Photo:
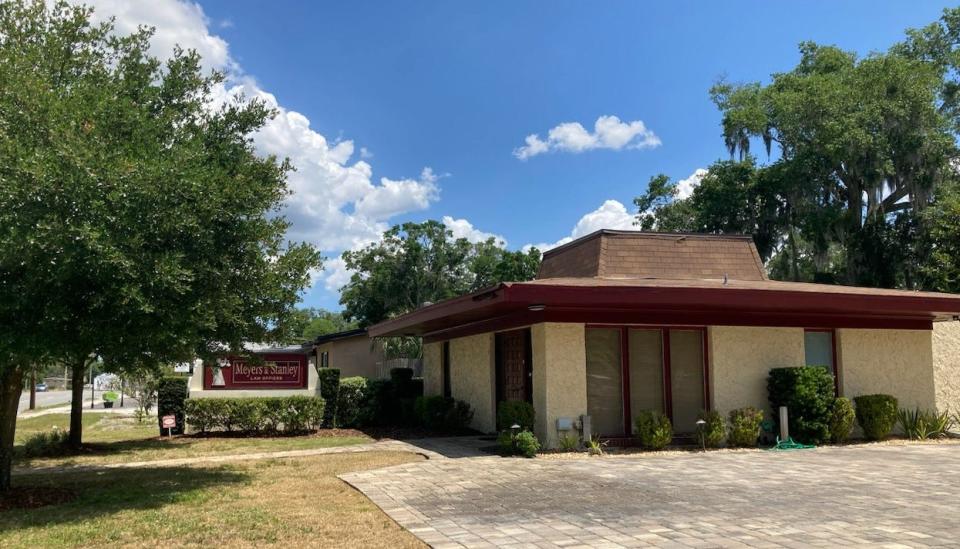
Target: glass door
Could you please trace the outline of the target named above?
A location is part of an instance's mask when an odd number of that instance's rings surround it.
[[[668,333],[669,345],[669,361],[672,419],[674,432],[680,434],[694,433],[697,417],[700,411],[706,408],[705,396],[703,330],[670,329]]]

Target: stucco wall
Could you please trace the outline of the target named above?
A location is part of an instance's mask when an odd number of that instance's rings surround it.
[[[953,412],[960,412],[960,322],[952,321],[934,323],[932,338],[936,406],[940,410],[949,410]]]
[[[381,344],[364,335],[330,341],[317,345],[315,359],[319,362],[321,352],[327,352],[329,359],[329,367],[341,369],[341,378],[360,376],[373,379],[378,377],[377,362],[383,360],[383,352]]]
[[[442,371],[442,354],[443,342],[423,344],[423,366],[424,396],[442,395],[443,388]]]
[[[837,331],[838,356],[841,367],[840,377],[843,396],[850,398],[866,394],[883,393],[891,394],[899,400],[901,407],[933,408],[935,404],[932,359],[932,332],[925,330],[887,330],[841,329]]]
[[[453,397],[468,402],[475,411],[471,427],[482,432],[492,432],[496,431],[495,418],[494,333],[486,333],[450,340],[450,356],[451,392]]]
[[[536,416],[535,433],[546,448],[556,448],[559,441],[559,434],[556,429],[556,419],[562,417],[577,418],[587,412],[585,337],[585,328],[584,324],[542,323],[531,327],[533,369],[533,397]]]
[[[766,384],[770,369],[778,367],[796,367],[805,364],[804,341],[804,329],[798,328],[741,327],[736,326],[712,326],[708,328],[711,395],[712,407],[726,417],[730,410],[751,405],[770,415]]]

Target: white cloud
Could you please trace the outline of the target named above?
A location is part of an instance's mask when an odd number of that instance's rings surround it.
[[[528,135],[525,139],[525,145],[514,149],[513,154],[519,159],[523,160],[552,150],[575,153],[596,149],[608,149],[612,150],[653,148],[662,144],[654,132],[646,127],[643,121],[622,122],[617,116],[607,115],[597,118],[592,134],[578,122],[568,122],[562,123],[549,130],[545,141],[537,134]]]
[[[693,191],[707,174],[709,170],[702,168],[698,168],[688,177],[679,181],[676,186],[678,191],[676,197],[678,199],[684,199],[688,198],[692,195]]]
[[[442,221],[445,226],[452,232],[454,238],[464,238],[473,243],[480,242],[484,242],[490,238],[494,238],[499,243],[501,247],[506,247],[507,243],[505,239],[500,235],[495,234],[482,231],[476,228],[466,219],[455,219],[450,216],[443,216]]]
[[[372,165],[367,162],[373,155],[361,147],[356,160],[354,141],[347,139],[330,140],[313,128],[306,116],[281,105],[273,94],[261,88],[230,55],[228,42],[211,33],[211,22],[197,3],[177,0],[154,0],[150,2],[130,2],[126,0],[92,0],[96,19],[103,20],[114,15],[117,33],[132,33],[141,25],[156,27],[151,43],[151,53],[162,59],[169,58],[176,45],[197,50],[203,58],[204,68],[224,71],[228,81],[214,90],[214,106],[239,95],[261,99],[277,111],[277,116],[253,136],[257,152],[289,158],[296,170],[289,174],[288,183],[292,191],[284,212],[291,222],[290,238],[314,243],[329,257],[328,272],[319,276],[328,288],[338,287],[349,279],[339,258],[340,252],[376,241],[388,227],[390,218],[405,213],[426,209],[439,198],[438,176],[427,166],[417,178],[381,178],[375,184]]]
[[[529,244],[523,247],[524,251],[534,246],[541,251],[545,251],[567,243],[601,229],[626,230],[636,229],[633,225],[635,216],[627,211],[626,207],[619,201],[610,199],[605,201],[599,208],[586,214],[580,218],[571,231],[570,235],[552,243]]]

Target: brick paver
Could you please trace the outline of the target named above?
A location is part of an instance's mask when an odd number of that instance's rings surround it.
[[[786,452],[723,452],[572,459],[504,459],[492,456],[457,459],[435,459],[372,471],[350,473],[340,477],[366,494],[396,521],[433,547],[752,547],[804,547],[879,546],[883,547],[960,546],[960,445],[946,444],[893,446],[873,445]]]

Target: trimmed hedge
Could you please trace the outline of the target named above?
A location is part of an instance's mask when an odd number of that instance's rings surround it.
[[[416,399],[423,395],[423,379],[413,379],[413,370],[409,368],[391,368],[389,387],[392,394],[384,404],[387,409],[381,411],[389,414],[393,424],[408,425],[415,425],[418,421],[414,407]]]
[[[317,370],[318,376],[317,382],[321,398],[328,404],[325,409],[322,426],[325,428],[331,428],[335,426],[336,422],[337,407],[340,384],[340,370],[336,368],[321,368]]]
[[[830,424],[835,388],[833,376],[823,368],[817,367],[772,368],[768,378],[768,394],[774,417],[779,422],[779,406],[788,407],[788,424],[790,436],[797,441],[810,444],[819,444],[830,439]]]
[[[448,397],[439,396],[417,397],[414,407],[415,412],[420,424],[426,428],[445,431],[458,432],[465,430],[472,420],[474,413],[468,403]]]
[[[763,422],[763,412],[756,408],[750,406],[729,411],[730,429],[728,435],[728,445],[732,447],[755,447],[760,434],[761,423]]]
[[[325,405],[323,398],[297,395],[286,397],[199,398],[186,400],[185,407],[187,422],[195,429],[201,432],[208,432],[213,430],[240,431],[247,433],[276,432],[296,433],[317,429],[323,424]]]
[[[336,428],[350,428],[362,426],[364,417],[363,409],[368,389],[368,380],[362,376],[344,378],[340,380],[339,390],[337,401]]]
[[[881,440],[886,438],[891,432],[897,421],[898,402],[895,397],[885,394],[876,394],[872,395],[863,395],[854,398],[856,418],[864,432],[864,436],[870,440]]]
[[[711,448],[717,448],[721,446],[726,438],[726,425],[723,417],[719,412],[713,411],[701,411],[698,415],[698,420],[702,420],[706,423],[697,426],[697,430],[698,440],[701,436],[704,446]]]
[[[497,426],[498,430],[502,430],[511,429],[514,424],[519,425],[521,429],[534,430],[535,411],[533,405],[527,402],[518,400],[509,400],[500,402],[497,409]]]
[[[672,425],[668,417],[661,412],[649,410],[645,410],[640,412],[635,419],[636,433],[640,443],[644,448],[652,450],[660,450],[667,446],[672,440],[673,433],[672,429]]]
[[[169,431],[173,434],[183,434],[185,422],[184,417],[184,410],[188,392],[188,381],[187,377],[171,376],[165,376],[158,380],[157,389],[157,407],[158,425],[161,436],[167,436],[167,429],[162,428],[162,418],[166,415],[176,415],[176,427]]]
[[[843,397],[839,397],[834,400],[831,410],[830,423],[829,428],[831,442],[836,443],[844,442],[850,435],[854,427],[856,418],[854,408],[850,399]]]

